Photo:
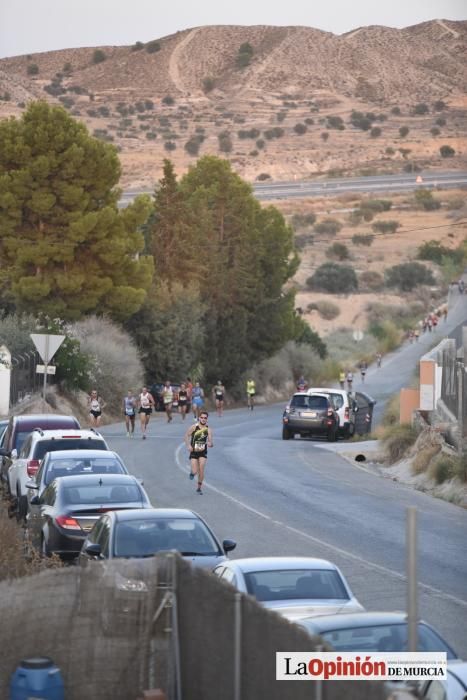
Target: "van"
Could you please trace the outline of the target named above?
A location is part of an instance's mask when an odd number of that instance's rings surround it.
[[[80,429],[80,424],[76,417],[72,416],[55,414],[30,414],[10,417],[7,427],[3,436],[0,451],[0,481],[8,488],[9,483],[8,478],[8,471],[12,461],[16,459],[24,442],[29,434],[36,428],[40,428],[44,430],[63,429],[71,428],[76,429]]]
[[[355,426],[356,414],[358,410],[358,405],[351,393],[342,389],[332,388],[318,388],[314,387],[308,390],[307,394],[322,393],[329,395],[338,414],[339,418],[339,434],[345,438],[353,437],[355,431]]]

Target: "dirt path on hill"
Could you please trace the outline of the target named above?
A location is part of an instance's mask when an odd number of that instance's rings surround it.
[[[190,92],[185,87],[181,72],[179,69],[179,65],[181,57],[185,49],[195,36],[203,27],[199,27],[189,32],[185,38],[177,44],[170,57],[168,72],[171,79],[177,89],[183,93]]]

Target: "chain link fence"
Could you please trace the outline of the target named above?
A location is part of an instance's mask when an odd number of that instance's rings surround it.
[[[34,393],[39,392],[42,388],[44,375],[36,372],[37,365],[42,363],[40,357],[36,351],[30,351],[25,353],[12,356],[11,361],[10,405],[13,406],[31,397]],[[47,377],[47,382],[51,383],[54,379],[53,375]]]
[[[276,682],[276,651],[312,652],[323,642],[242,594],[205,571],[192,567],[175,553],[164,553],[148,559],[118,560],[105,563],[92,561],[87,567],[69,566],[0,584],[0,645],[2,652],[0,671],[0,698],[8,697],[9,679],[22,659],[37,656],[51,657],[61,671],[67,700],[138,700],[146,689],[161,688],[169,700],[284,700],[312,700],[324,697],[328,700],[383,700],[387,694],[383,684],[371,681],[327,682],[323,688],[316,682]]]

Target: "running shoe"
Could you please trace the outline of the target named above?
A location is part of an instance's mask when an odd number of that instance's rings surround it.
[[[197,488],[197,492],[199,495],[203,495],[203,493],[200,487]]]
[[[196,474],[194,474],[190,472],[189,476],[190,480],[193,480],[195,475]]]

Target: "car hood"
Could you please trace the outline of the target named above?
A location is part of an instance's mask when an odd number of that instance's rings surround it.
[[[266,601],[261,603],[269,609],[274,610],[288,619],[292,621],[311,616],[358,612],[365,610],[357,600],[341,601],[343,600],[327,600],[323,601],[315,600],[302,600],[294,600],[283,601]]]

